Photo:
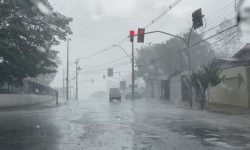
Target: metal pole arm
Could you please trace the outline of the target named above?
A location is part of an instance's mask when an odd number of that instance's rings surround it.
[[[146,32],[143,34],[148,34],[159,33],[171,36],[182,40],[182,42],[183,40],[185,44],[188,45],[188,42],[183,38],[179,36],[169,33],[162,31],[149,31],[151,32]],[[134,35],[136,36],[139,34]]]

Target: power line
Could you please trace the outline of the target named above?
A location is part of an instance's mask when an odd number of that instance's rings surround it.
[[[122,63],[118,63],[114,65],[112,65],[112,68],[117,68],[117,66],[120,67],[127,65],[130,65],[130,62],[120,62]],[[83,73],[90,72],[102,71],[106,71],[108,69],[106,68],[100,68],[98,69],[88,70]]]
[[[235,9],[232,9],[235,4],[235,1],[231,1],[231,2],[227,4],[221,8],[219,9],[207,16],[205,16],[205,21],[206,27],[211,26],[215,24],[220,23],[222,18],[228,18],[229,16],[234,17],[236,16],[236,12]],[[217,26],[213,26],[212,29],[216,27]],[[232,16],[230,15],[233,14]],[[231,17],[230,20],[232,19]],[[229,9],[229,13],[228,11]],[[231,10],[233,11],[230,11]]]
[[[93,70],[80,73],[81,74],[87,75],[96,74],[103,74],[104,73],[105,74],[107,70],[106,68],[102,68],[102,69]],[[126,63],[121,64],[120,63],[118,67],[114,67],[113,65],[114,70],[115,69],[128,65],[130,65],[130,64],[126,62]],[[119,70],[118,72],[120,72]]]
[[[164,16],[170,11],[183,0],[177,0],[175,1],[170,5],[169,5],[167,9],[160,14],[160,15],[155,18],[147,25],[144,27],[147,28],[149,27],[159,20]]]
[[[120,45],[125,42],[127,42],[128,38],[128,36],[127,36],[118,42],[109,47],[102,50],[96,52],[92,54],[91,54],[88,56],[81,58],[78,59],[81,60],[82,60],[90,58],[105,52],[109,50],[114,48],[113,45]],[[175,7],[178,3],[182,1],[183,0],[177,0],[169,6],[167,10],[166,10],[150,22],[146,27],[147,28],[163,17],[163,16]]]
[[[92,67],[86,68],[86,70],[88,70],[101,67],[106,65],[114,63],[120,61],[124,59],[127,59],[127,56],[126,56],[119,58],[108,62],[106,63],[97,65]]]
[[[229,19],[227,18],[232,19],[233,17],[236,18],[236,13],[231,13],[229,14],[228,14],[225,16],[220,17],[213,21],[207,23],[206,25],[209,26],[213,25],[219,22],[221,22],[222,19]],[[234,15],[231,15],[232,14]],[[235,18],[235,20],[236,20],[236,19]]]
[[[213,26],[206,30],[206,32],[208,32],[215,29],[219,27],[221,23],[222,23],[224,22],[219,22],[217,25]],[[235,20],[235,17],[231,17],[233,18],[228,19],[228,21],[232,21]]]
[[[222,12],[221,11],[226,9],[231,6],[234,5],[234,1],[231,2],[227,4],[223,7],[208,15],[206,18],[210,18],[214,16],[216,14],[218,14],[218,12]]]
[[[91,54],[85,57],[79,58],[79,60],[85,60],[91,58],[95,56],[103,53],[114,48],[113,44],[114,45],[119,45],[123,44],[123,43],[128,41],[129,36],[125,36],[123,39],[116,43],[112,44],[112,46],[110,46],[104,49]],[[171,10],[178,4],[183,0],[177,0],[175,1],[162,13],[154,19],[147,25],[146,26],[145,28],[147,28],[153,24],[160,19]],[[70,62],[71,65],[74,65],[74,62]]]
[[[201,43],[202,43],[216,36],[225,32],[238,26],[239,25],[234,25],[230,27],[219,32],[215,34],[200,41],[196,43],[191,45],[190,47],[193,47],[200,44]]]
[[[240,34],[237,34],[234,36],[229,40],[225,43],[219,47],[219,48],[223,47],[228,44],[238,36]]]
[[[85,72],[81,74],[87,75],[98,74],[106,74],[106,70],[107,72],[106,68],[105,70],[98,70],[91,72],[93,71],[89,72]],[[120,67],[115,67],[114,69],[120,68],[122,66],[128,65],[126,64],[122,65],[118,66]]]
[[[114,44],[111,45],[113,46],[110,46],[102,50],[96,52],[92,54],[91,54],[88,56],[81,58],[79,58],[79,60],[83,60],[88,59],[95,56],[105,52],[109,50],[114,48],[113,45],[120,45],[125,42],[127,42],[128,38],[128,36],[127,36],[118,42]],[[147,25],[146,26],[145,28],[147,28],[153,24],[160,19],[171,10],[178,4],[183,0],[177,0],[169,6],[166,10],[154,19]]]
[[[95,56],[103,53],[109,50],[114,49],[114,46],[113,48],[114,43],[113,45],[102,50],[96,52],[89,55],[85,57],[79,58],[79,60],[83,60],[91,58]],[[127,42],[128,38],[128,36],[127,36],[118,42],[116,42],[118,43],[114,45],[118,45],[119,45],[125,42]]]
[[[198,45],[203,42],[208,40],[218,35],[231,29],[235,27],[236,26],[231,26],[233,27],[230,27],[212,36],[198,42],[190,46],[190,48]],[[180,52],[185,50],[185,48],[181,49],[180,49],[176,51],[174,51],[170,53],[165,54],[159,57],[153,59],[158,61],[164,58],[168,55],[172,55],[177,53],[181,53]],[[204,47],[203,48],[211,46],[229,37],[233,35],[238,32],[234,32],[230,34],[225,37],[220,39]],[[102,72],[106,71],[106,67],[105,69],[97,70],[92,70],[89,72],[85,72],[85,74],[95,74],[104,73]],[[236,37],[239,35],[237,33],[236,35],[231,38],[233,39],[231,39],[224,44],[225,45],[230,42]],[[141,66],[147,66],[151,64],[147,64],[145,63]],[[125,61],[124,65],[128,65],[127,61],[126,63]],[[121,66],[123,65],[118,65]]]
[[[233,33],[231,33],[230,35],[228,35],[212,43],[210,43],[210,45],[209,46],[216,44],[235,34],[235,33],[236,35],[233,37],[238,36],[238,32],[233,32]],[[237,33],[237,34],[236,33]]]
[[[214,37],[227,31],[236,27],[237,27],[237,25],[233,25],[235,26],[232,26],[217,33],[213,35],[198,42],[191,45],[190,48],[191,48],[200,44]],[[170,53],[165,54],[159,57],[153,59],[158,61],[159,61],[159,60],[164,58],[168,55],[172,55],[177,53],[181,53],[179,52],[186,50],[186,48],[182,48],[184,49],[181,49],[174,51]],[[152,64],[144,64],[146,65],[142,65],[145,66],[150,65]],[[220,39],[221,42],[223,39]],[[207,45],[210,46],[211,46],[211,44]],[[218,42],[217,40],[216,42]],[[214,42],[213,44],[215,44]]]

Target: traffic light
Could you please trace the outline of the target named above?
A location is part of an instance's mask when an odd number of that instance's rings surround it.
[[[144,42],[145,28],[138,28],[138,32],[137,41],[139,43],[144,43]]]
[[[192,13],[192,17],[193,25],[194,30],[195,30],[203,26],[203,20],[202,9],[201,8]]]
[[[129,34],[130,38],[130,42],[134,42],[134,38],[135,32],[134,30],[130,30]]]
[[[108,68],[108,77],[113,77],[113,68]]]

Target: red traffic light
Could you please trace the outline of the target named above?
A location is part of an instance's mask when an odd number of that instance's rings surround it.
[[[129,34],[130,36],[134,36],[135,35],[135,31],[134,30],[130,30]]]
[[[145,28],[139,28],[138,30],[138,34],[141,35],[143,35],[145,32]]]
[[[129,34],[130,36],[130,42],[134,42],[135,31],[134,30],[130,30]]]
[[[138,28],[138,32],[137,41],[139,43],[144,43],[144,40],[145,28]]]

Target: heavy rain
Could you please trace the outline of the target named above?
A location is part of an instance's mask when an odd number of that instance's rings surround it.
[[[250,2],[246,0],[140,0],[77,0],[73,1],[63,0],[0,0],[0,7],[0,150],[193,150],[250,150],[250,144]]]

